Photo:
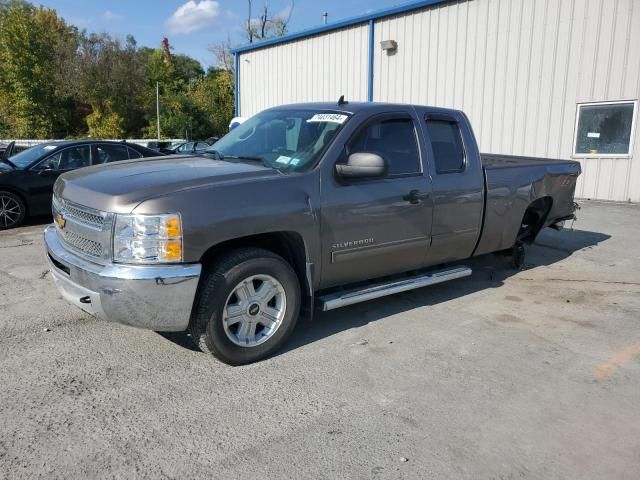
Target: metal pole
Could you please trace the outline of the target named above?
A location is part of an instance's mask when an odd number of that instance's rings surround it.
[[[324,11],[322,15],[325,26],[328,22],[328,12]]]
[[[156,82],[156,95],[157,125],[157,138],[159,142],[160,140],[161,135],[160,126],[160,110],[159,89],[159,82]]]

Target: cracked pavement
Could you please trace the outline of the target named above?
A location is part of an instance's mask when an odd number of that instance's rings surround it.
[[[55,290],[43,257],[41,236],[44,225],[35,224],[0,234],[0,478],[376,478],[472,478],[589,479],[640,478],[640,205],[584,202],[573,231],[545,231],[527,252],[526,269],[516,272],[508,267],[506,259],[490,255],[467,262],[475,270],[472,277],[317,315],[312,323],[302,320],[285,350],[269,360],[243,367],[227,367],[193,348],[184,334],[162,334],[98,321],[64,302]]]

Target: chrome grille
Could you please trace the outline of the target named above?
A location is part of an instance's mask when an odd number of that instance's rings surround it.
[[[106,264],[110,259],[111,232],[113,223],[113,214],[106,213],[70,202],[54,194],[52,205],[55,223],[59,238],[67,249],[96,263]],[[65,220],[60,221],[58,214]]]
[[[71,217],[81,223],[84,223],[91,226],[102,229],[104,225],[104,218],[101,214],[97,213],[90,212],[76,207],[66,202],[64,207],[65,217],[70,218]]]
[[[75,232],[64,230],[60,231],[64,243],[73,248],[87,255],[94,257],[102,257],[103,253],[103,247],[99,242],[82,237],[81,235]]]

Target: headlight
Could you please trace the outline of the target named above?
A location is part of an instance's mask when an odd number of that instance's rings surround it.
[[[125,263],[144,264],[173,263],[181,262],[183,258],[182,245],[182,225],[180,216],[176,214],[158,215],[149,215],[136,214],[132,215],[117,215],[115,225],[113,244],[113,262]]]

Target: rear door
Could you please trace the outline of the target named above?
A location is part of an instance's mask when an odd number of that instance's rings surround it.
[[[204,142],[196,142],[194,148],[194,152],[197,153],[204,153],[210,146],[208,143]]]
[[[129,159],[136,159],[144,157],[142,156],[144,155],[137,150],[129,146],[128,149]],[[160,153],[157,154],[160,155]]]
[[[98,144],[94,146],[93,165],[99,164],[110,163],[129,159],[129,153],[126,145],[110,144]]]
[[[179,146],[176,150],[176,152],[181,154],[192,153],[194,148],[194,143],[192,142],[188,142]]]
[[[321,185],[322,236],[322,288],[364,280],[418,268],[425,263],[430,242],[432,206],[429,196],[431,189],[430,182],[422,167],[422,145],[419,133],[418,120],[409,106],[405,111],[379,115],[369,118],[353,133],[339,159],[324,169]],[[335,163],[345,163],[349,153],[372,152],[384,157],[389,166],[388,176],[380,179],[360,179],[347,182],[335,176]]]
[[[484,180],[480,158],[475,139],[465,116],[460,112],[437,109],[420,108],[422,126],[428,140],[429,160],[429,169],[432,180],[433,196],[433,205],[432,244],[428,257],[429,263],[434,264],[463,259],[471,256],[480,234],[484,204]]]

